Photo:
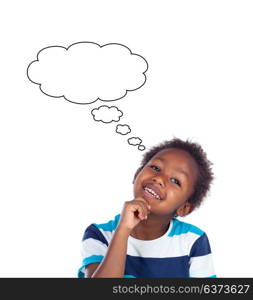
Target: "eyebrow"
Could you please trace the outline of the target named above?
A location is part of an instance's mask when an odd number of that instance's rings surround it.
[[[189,178],[189,174],[183,170],[179,168],[175,168],[177,169],[173,169],[178,172],[179,172],[185,176],[185,177]],[[158,160],[162,162],[164,162],[164,159],[160,158],[154,158],[154,160]]]

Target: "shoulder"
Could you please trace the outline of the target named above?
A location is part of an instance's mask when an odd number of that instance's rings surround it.
[[[179,220],[173,218],[173,222],[172,227],[169,233],[168,232],[168,237],[172,238],[175,242],[177,244],[182,246],[182,244],[186,245],[187,251],[191,257],[192,256],[196,256],[205,255],[211,253],[211,250],[208,238],[206,234],[203,230],[196,226],[189,223],[183,222]]]
[[[189,223],[183,222],[177,219],[173,219],[173,222],[171,230],[168,235],[168,236],[172,237],[173,236],[185,234],[192,234],[198,236],[198,237],[203,235],[206,233],[198,227]]]
[[[114,232],[117,227],[119,222],[120,216],[120,214],[117,215],[112,219],[107,222],[103,223],[95,223],[91,224],[93,225],[99,229],[100,230]]]
[[[112,219],[107,222],[103,223],[93,223],[88,226],[85,230],[82,241],[83,240],[87,240],[85,239],[91,238],[99,240],[103,242],[108,245],[108,243],[109,243],[113,233],[117,227],[120,218],[120,214],[118,214]]]

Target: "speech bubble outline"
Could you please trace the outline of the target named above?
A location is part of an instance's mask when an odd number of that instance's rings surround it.
[[[39,51],[37,55],[37,59],[33,61],[28,65],[27,70],[27,76],[29,80],[35,84],[39,85],[39,87],[42,93],[50,97],[57,98],[63,98],[68,101],[72,103],[85,105],[93,103],[99,100],[108,102],[112,101],[116,101],[125,97],[128,92],[137,90],[143,86],[146,82],[147,77],[145,73],[147,72],[148,68],[148,64],[145,58],[142,56],[138,54],[134,53],[126,46],[122,44],[118,43],[109,43],[102,45],[102,46],[97,43],[85,41],[71,44],[69,47],[57,46],[51,46],[45,47]],[[133,89],[125,89],[125,91],[124,95],[115,99],[105,100],[98,97],[93,101],[86,103],[81,102],[77,102],[67,98],[64,94],[57,96],[51,95],[42,90],[42,84],[44,83],[37,82],[33,80],[29,74],[29,71],[32,65],[40,62],[39,56],[44,51],[52,48],[56,48],[63,49],[67,51],[72,47],[81,44],[90,44],[98,46],[99,48],[103,48],[107,46],[115,46],[124,47],[129,53],[132,57],[132,55],[140,58],[145,62],[146,66],[145,70],[142,73],[144,77],[144,80],[142,84],[137,87]]]
[[[128,140],[127,140],[129,145],[136,146],[141,144],[142,143],[142,139],[141,139],[138,137],[130,137],[132,138],[128,138]],[[133,141],[132,140],[137,142],[135,143],[136,142],[130,143]],[[139,140],[138,144],[137,141],[137,140]]]
[[[97,108],[92,109],[91,113],[93,117],[94,120],[98,122],[102,122],[107,124],[110,123],[115,122],[119,122],[120,118],[123,116],[123,112],[120,110],[115,106],[110,106],[110,107],[106,105],[103,105]],[[100,113],[100,117],[102,112],[102,115],[104,111],[104,116],[102,116],[103,119],[100,118],[99,120],[96,119],[96,115],[95,111],[99,113]],[[117,119],[119,120],[114,120],[115,116],[112,111],[114,109],[116,109],[116,113],[118,113],[119,111],[120,115],[115,117],[119,118]],[[108,117],[109,112],[111,115],[111,121],[107,121],[103,120],[107,117]],[[103,111],[103,108],[107,108],[109,109],[104,109]],[[107,112],[107,116],[106,115]]]
[[[54,98],[63,98],[69,102],[76,104],[90,104],[95,102],[99,100],[107,102],[116,101],[125,97],[129,91],[134,91],[142,87],[146,82],[147,78],[145,73],[147,72],[148,68],[148,64],[144,57],[138,54],[132,52],[129,48],[122,44],[116,43],[110,43],[103,45],[102,46],[97,43],[91,42],[78,42],[72,44],[68,47],[67,48],[62,46],[52,46],[46,47],[40,50],[37,54],[37,59],[31,62],[28,66],[26,71],[28,79],[33,83],[39,85],[41,92],[47,96]],[[112,99],[114,97],[108,97],[111,99],[102,99],[102,97],[97,97],[94,101],[78,102],[70,100],[63,92],[62,95],[59,91],[60,89],[59,87],[64,87],[64,90],[68,91],[68,88],[70,88],[69,92],[70,90],[71,92],[71,83],[75,82],[75,78],[79,85],[80,83],[80,78],[82,78],[83,79],[77,71],[78,75],[76,78],[77,73],[72,74],[75,76],[71,76],[72,72],[67,72],[67,75],[68,74],[65,79],[64,74],[62,78],[60,76],[64,72],[58,73],[60,80],[59,81],[54,81],[54,77],[58,79],[57,73],[59,67],[61,71],[65,71],[66,75],[66,69],[64,69],[64,62],[66,65],[66,60],[69,62],[66,58],[70,53],[68,53],[68,50],[74,47],[80,46],[81,45],[84,47],[83,45],[88,46],[85,44],[88,44],[90,48],[92,44],[93,48],[93,52],[95,48],[96,49],[101,49],[108,46],[107,50],[107,54],[110,53],[110,52],[112,48],[114,52],[116,46],[116,53],[117,51],[122,55],[122,50],[126,54],[127,52],[127,57],[128,59],[126,59],[126,55],[119,58],[114,54],[112,64],[104,64],[108,67],[107,68],[99,70],[98,71],[101,71],[103,76],[105,75],[105,71],[109,69],[113,69],[113,66],[118,65],[125,73],[127,69],[127,71],[130,72],[130,78],[128,73],[128,77],[129,81],[128,82],[124,76],[123,77],[123,78],[128,85],[131,84],[136,86],[135,88],[123,89],[124,90],[124,94],[119,97]],[[119,122],[120,118],[123,116],[123,112],[120,110],[115,106],[109,107],[105,105],[103,105],[99,107],[92,110],[91,113],[95,121],[100,121],[104,123]],[[110,109],[116,109],[116,113],[118,112],[121,114],[116,117],[114,116],[112,111],[110,112],[111,116],[110,120],[106,115],[106,110],[105,112],[105,116],[102,116],[100,119],[96,119],[95,113],[93,112],[98,111],[99,113],[99,109],[104,108],[102,107],[106,107],[108,108],[108,112],[107,113],[109,113]],[[125,124],[123,125],[117,125],[116,129],[116,133],[120,133],[122,135],[126,135],[131,132],[129,125]],[[144,150],[145,146],[141,145],[142,140],[137,137],[133,137],[127,140],[130,145],[134,145],[135,144],[131,144],[130,140],[135,139],[140,141],[140,143],[137,143],[139,151],[140,150]],[[56,83],[56,91],[51,90],[51,94],[44,91],[42,87],[43,83],[44,79],[46,83],[45,86],[49,83],[49,90],[53,88],[54,90],[54,86]],[[35,77],[36,79],[36,74],[37,76],[37,80],[33,80],[29,74],[29,69],[34,66],[35,66]],[[74,68],[78,65],[72,62],[71,60],[69,64],[67,63],[68,68],[70,65],[70,71],[75,71],[80,69],[76,69]],[[97,72],[97,65],[97,61],[103,63],[105,60],[105,55],[101,54],[102,58],[102,59],[95,60],[95,69]],[[116,88],[117,88],[119,83],[116,79],[115,82],[113,80],[113,87],[109,85],[109,93],[111,93],[110,88],[112,89],[112,93],[114,93],[114,84],[116,81]],[[45,55],[45,51],[47,51],[51,50],[58,52],[56,56],[54,53],[52,60],[52,51],[49,56],[47,52]],[[76,48],[75,49],[77,52],[71,53],[72,54],[71,58],[75,57],[76,54],[80,49]],[[39,66],[40,59],[40,55],[42,55],[42,62],[43,60],[43,54],[44,56],[44,65],[41,63]],[[127,127],[127,132],[123,133],[125,132],[118,130],[119,128],[126,129],[123,127]],[[51,76],[50,78],[51,73],[54,75],[53,77],[53,81],[50,82],[50,80]],[[127,68],[125,63],[125,68],[122,68],[122,64],[124,67],[125,60],[124,62],[124,58],[127,62]],[[85,68],[85,70],[88,69],[88,73],[90,70],[93,76],[92,69]],[[43,77],[43,69],[47,76]],[[109,60],[106,56],[106,62],[111,60]],[[103,92],[103,84],[99,87],[101,88],[102,85],[102,90]],[[133,60],[129,62],[129,57]],[[42,75],[40,73],[41,69],[39,68],[42,68]],[[77,89],[77,94],[81,91]],[[120,73],[119,75],[124,75],[124,73]],[[97,90],[97,84],[95,90],[96,92]],[[84,55],[85,51],[84,52],[84,53],[81,52],[82,55]],[[47,60],[49,60],[50,64],[49,65]],[[37,70],[37,74],[36,73],[36,67],[37,65]],[[51,71],[48,74],[48,69]],[[47,75],[49,78],[50,76],[49,81],[46,80],[48,80]],[[136,84],[136,78],[137,80],[137,87]],[[137,57],[140,60],[136,60]],[[46,68],[43,68],[46,64]],[[106,117],[108,121],[105,121]],[[86,48],[82,48],[81,50],[85,49]],[[133,70],[135,73],[132,74]],[[94,74],[100,74],[98,73],[100,72],[96,73]],[[140,74],[144,76],[141,77]],[[75,91],[76,90],[72,88],[72,90],[74,90]],[[119,92],[117,90],[115,93]],[[56,95],[58,93],[61,95]],[[55,62],[54,60],[56,60],[56,64]],[[135,77],[133,76],[131,75],[135,75]],[[90,77],[94,79],[92,76]],[[103,77],[101,77],[99,79],[103,78]],[[40,79],[39,81],[38,79],[39,77]],[[63,78],[65,80],[61,80]],[[88,87],[88,91],[89,93],[89,89]],[[105,86],[107,87],[106,83]],[[110,51],[108,49],[109,47]],[[134,59],[131,58],[134,57]],[[116,70],[118,70],[117,67]],[[76,87],[75,84],[74,87]],[[83,89],[80,90],[83,91]],[[86,91],[85,88],[84,91]],[[57,57],[59,56],[60,58]],[[87,62],[87,57],[86,60]],[[60,60],[60,65],[59,63]],[[56,67],[55,69],[53,68]],[[140,71],[141,68],[141,73]],[[69,85],[70,82],[70,87]],[[64,86],[66,85],[67,87]],[[79,87],[81,86],[76,86]],[[115,111],[114,114],[115,116]],[[58,91],[57,90],[58,87]]]
[[[116,127],[115,131],[117,131],[115,132],[122,135],[126,135],[130,133],[131,131],[131,129],[129,125],[125,124],[118,124]],[[125,133],[122,132],[122,129],[124,130],[125,129],[129,130]],[[121,129],[119,129],[120,127]]]

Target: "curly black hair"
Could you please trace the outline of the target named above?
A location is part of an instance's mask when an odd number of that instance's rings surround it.
[[[208,160],[206,154],[202,148],[198,143],[193,143],[188,139],[185,141],[175,137],[171,140],[162,142],[156,146],[152,147],[148,152],[144,153],[142,158],[141,165],[136,171],[134,177],[134,181],[138,174],[143,168],[152,158],[155,155],[159,152],[163,150],[174,148],[183,150],[189,153],[196,162],[198,166],[198,177],[192,194],[187,201],[192,204],[192,210],[200,206],[204,198],[210,189],[211,184],[214,178],[214,175],[211,168],[212,162]]]

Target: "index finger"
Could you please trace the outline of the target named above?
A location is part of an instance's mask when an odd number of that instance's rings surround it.
[[[149,210],[151,207],[148,201],[141,197],[137,197],[133,200],[138,200],[143,202],[148,206]]]

